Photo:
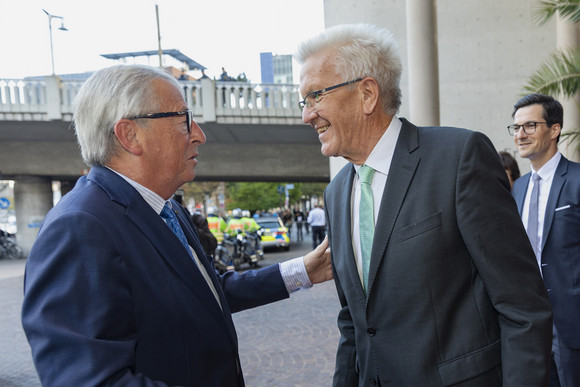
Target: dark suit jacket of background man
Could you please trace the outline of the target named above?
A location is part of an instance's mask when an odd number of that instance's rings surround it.
[[[288,297],[288,293],[276,265],[254,274],[228,273],[218,278],[203,252],[190,217],[174,200],[172,205],[178,209],[178,218],[188,240],[208,272],[220,298],[222,310],[194,262],[165,222],[125,180],[107,168],[93,167],[47,216],[28,259],[25,282],[25,300],[23,304],[23,325],[33,345],[35,364],[45,386],[89,386],[102,384],[109,375],[117,375],[110,385],[164,386],[168,385],[197,386],[243,386],[236,333],[230,313]],[[66,330],[60,322],[61,318],[67,318]],[[40,291],[50,288],[51,297]],[[50,334],[54,340],[42,342]]]
[[[542,237],[541,267],[544,280],[552,306],[554,314],[554,323],[561,339],[571,348],[580,348],[580,164],[571,162],[562,156],[554,175],[545,212]],[[531,173],[528,173],[514,182],[513,193],[518,209],[521,215]]]
[[[524,229],[509,191],[509,184],[496,152],[487,138],[480,133],[450,128],[418,128],[402,118],[403,123],[390,168],[376,225],[369,272],[369,297],[365,297],[354,258],[351,233],[351,189],[355,171],[351,164],[346,165],[326,188],[324,201],[336,284],[342,308],[338,320],[341,336],[337,358],[336,376],[348,386],[369,385],[371,380],[390,386],[441,386],[446,385],[491,387],[502,386],[541,386],[547,379],[551,341],[551,312],[548,299]]]

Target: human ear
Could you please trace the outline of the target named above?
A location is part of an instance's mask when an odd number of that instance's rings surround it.
[[[121,146],[128,152],[135,155],[140,155],[143,151],[142,147],[139,141],[138,132],[139,129],[137,124],[133,120],[125,119],[121,119],[115,123],[114,130],[115,135]]]
[[[379,99],[379,87],[377,82],[374,78],[366,77],[361,82],[361,86],[363,98],[363,112],[368,115],[372,114],[375,110],[377,106]]]
[[[554,123],[550,129],[551,131],[551,137],[555,139],[559,136],[561,132],[561,128],[560,124],[556,123],[555,125]]]

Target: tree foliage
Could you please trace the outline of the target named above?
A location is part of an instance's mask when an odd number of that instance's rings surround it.
[[[277,191],[279,186],[285,187],[288,183],[282,182],[237,182],[226,184],[227,197],[226,206],[228,210],[236,208],[246,209],[253,212],[257,210],[269,210],[275,208],[283,208],[285,203],[285,194]],[[313,183],[293,183],[294,188],[288,191],[289,197],[289,205],[291,206],[301,200],[302,196],[321,196],[327,184]]]
[[[570,97],[575,96],[580,90],[580,50],[569,50],[567,51],[557,51],[532,75],[524,89],[527,92],[533,93],[536,92],[556,96],[560,94]]]
[[[535,11],[535,20],[538,24],[542,25],[546,23],[558,14],[563,18],[568,20],[575,24],[580,24],[580,0],[544,0],[539,2],[539,4]]]
[[[549,95],[556,97],[563,95],[567,97],[575,97],[580,91],[580,49],[576,47],[569,50],[559,50],[552,54],[548,59],[530,78],[524,88],[526,94],[536,92]],[[562,18],[580,26],[580,0],[540,0],[535,12],[535,19],[538,24],[545,24],[556,15],[560,15]],[[580,129],[576,128],[562,133],[562,138],[568,138],[571,144],[580,138]],[[576,146],[580,151],[580,143]]]

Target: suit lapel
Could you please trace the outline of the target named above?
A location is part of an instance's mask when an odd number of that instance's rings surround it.
[[[218,279],[212,262],[208,259],[203,250],[196,231],[191,220],[192,219],[181,210],[177,215],[181,226],[185,233],[189,243],[193,248],[199,260],[202,264],[207,272],[212,283],[220,299],[221,311],[216,302],[217,310],[225,319],[225,321],[229,329],[232,341],[237,345],[237,338],[235,328],[227,300]],[[213,294],[210,289],[211,296],[213,297]]]
[[[420,160],[420,157],[417,128],[413,125],[404,119],[400,119],[403,123],[395,149],[388,174],[386,183],[376,224],[369,271],[369,295],[380,265],[385,255],[387,245],[391,237],[394,225],[403,203],[404,199]]]
[[[226,320],[223,312],[218,304],[205,279],[179,240],[158,214],[154,211],[134,188],[122,178],[106,168],[98,167],[93,167],[88,177],[104,189],[113,200],[126,208],[125,216],[133,222],[153,245],[161,257],[171,269],[185,284],[192,293],[213,317],[224,324],[224,329],[229,331],[235,342],[235,333]],[[190,244],[194,249],[202,261],[207,261],[200,246],[199,242],[193,234],[190,227],[184,227],[183,214],[179,214],[178,217]],[[227,305],[222,294],[220,285],[212,278],[223,304]],[[215,277],[215,273],[211,270],[210,277]]]
[[[562,156],[562,157],[556,169],[551,186],[546,207],[545,214],[542,237],[542,249],[543,249],[550,231],[553,221],[557,204],[562,188],[566,181],[566,177],[568,166],[568,160]]]
[[[516,202],[519,214],[520,214],[520,218],[523,212],[523,208],[526,194],[529,183],[529,179],[531,178],[531,173],[528,173],[517,180],[514,184],[514,198]],[[516,184],[522,188],[520,189],[516,189]]]
[[[345,258],[334,262],[338,266],[337,272],[346,273],[353,289],[363,303],[366,297],[358,272],[352,241],[352,223],[351,212],[352,186],[355,173],[353,165],[349,163],[337,176],[333,182],[339,188],[334,190],[335,196],[331,221],[332,219],[333,230],[337,230],[335,235],[348,236],[339,239],[337,250]]]

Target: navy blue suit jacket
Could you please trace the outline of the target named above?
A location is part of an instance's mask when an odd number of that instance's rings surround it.
[[[580,348],[580,164],[572,162],[562,157],[555,171],[547,203],[543,228],[541,262],[541,266],[543,277],[553,309],[555,325],[561,338],[572,348]],[[518,211],[522,212],[531,172],[516,180],[513,187],[513,195],[517,203]]]
[[[233,272],[217,277],[210,261],[204,254],[190,218],[176,202],[172,203],[178,210],[178,218],[190,244],[209,273],[221,301],[221,309],[195,264],[172,231],[130,184],[107,168],[94,167],[47,215],[29,256],[26,268],[22,323],[32,349],[33,358],[42,383],[46,386],[81,386],[104,385],[143,386],[243,386],[236,333],[230,313],[289,297],[277,265],[242,274]]]

